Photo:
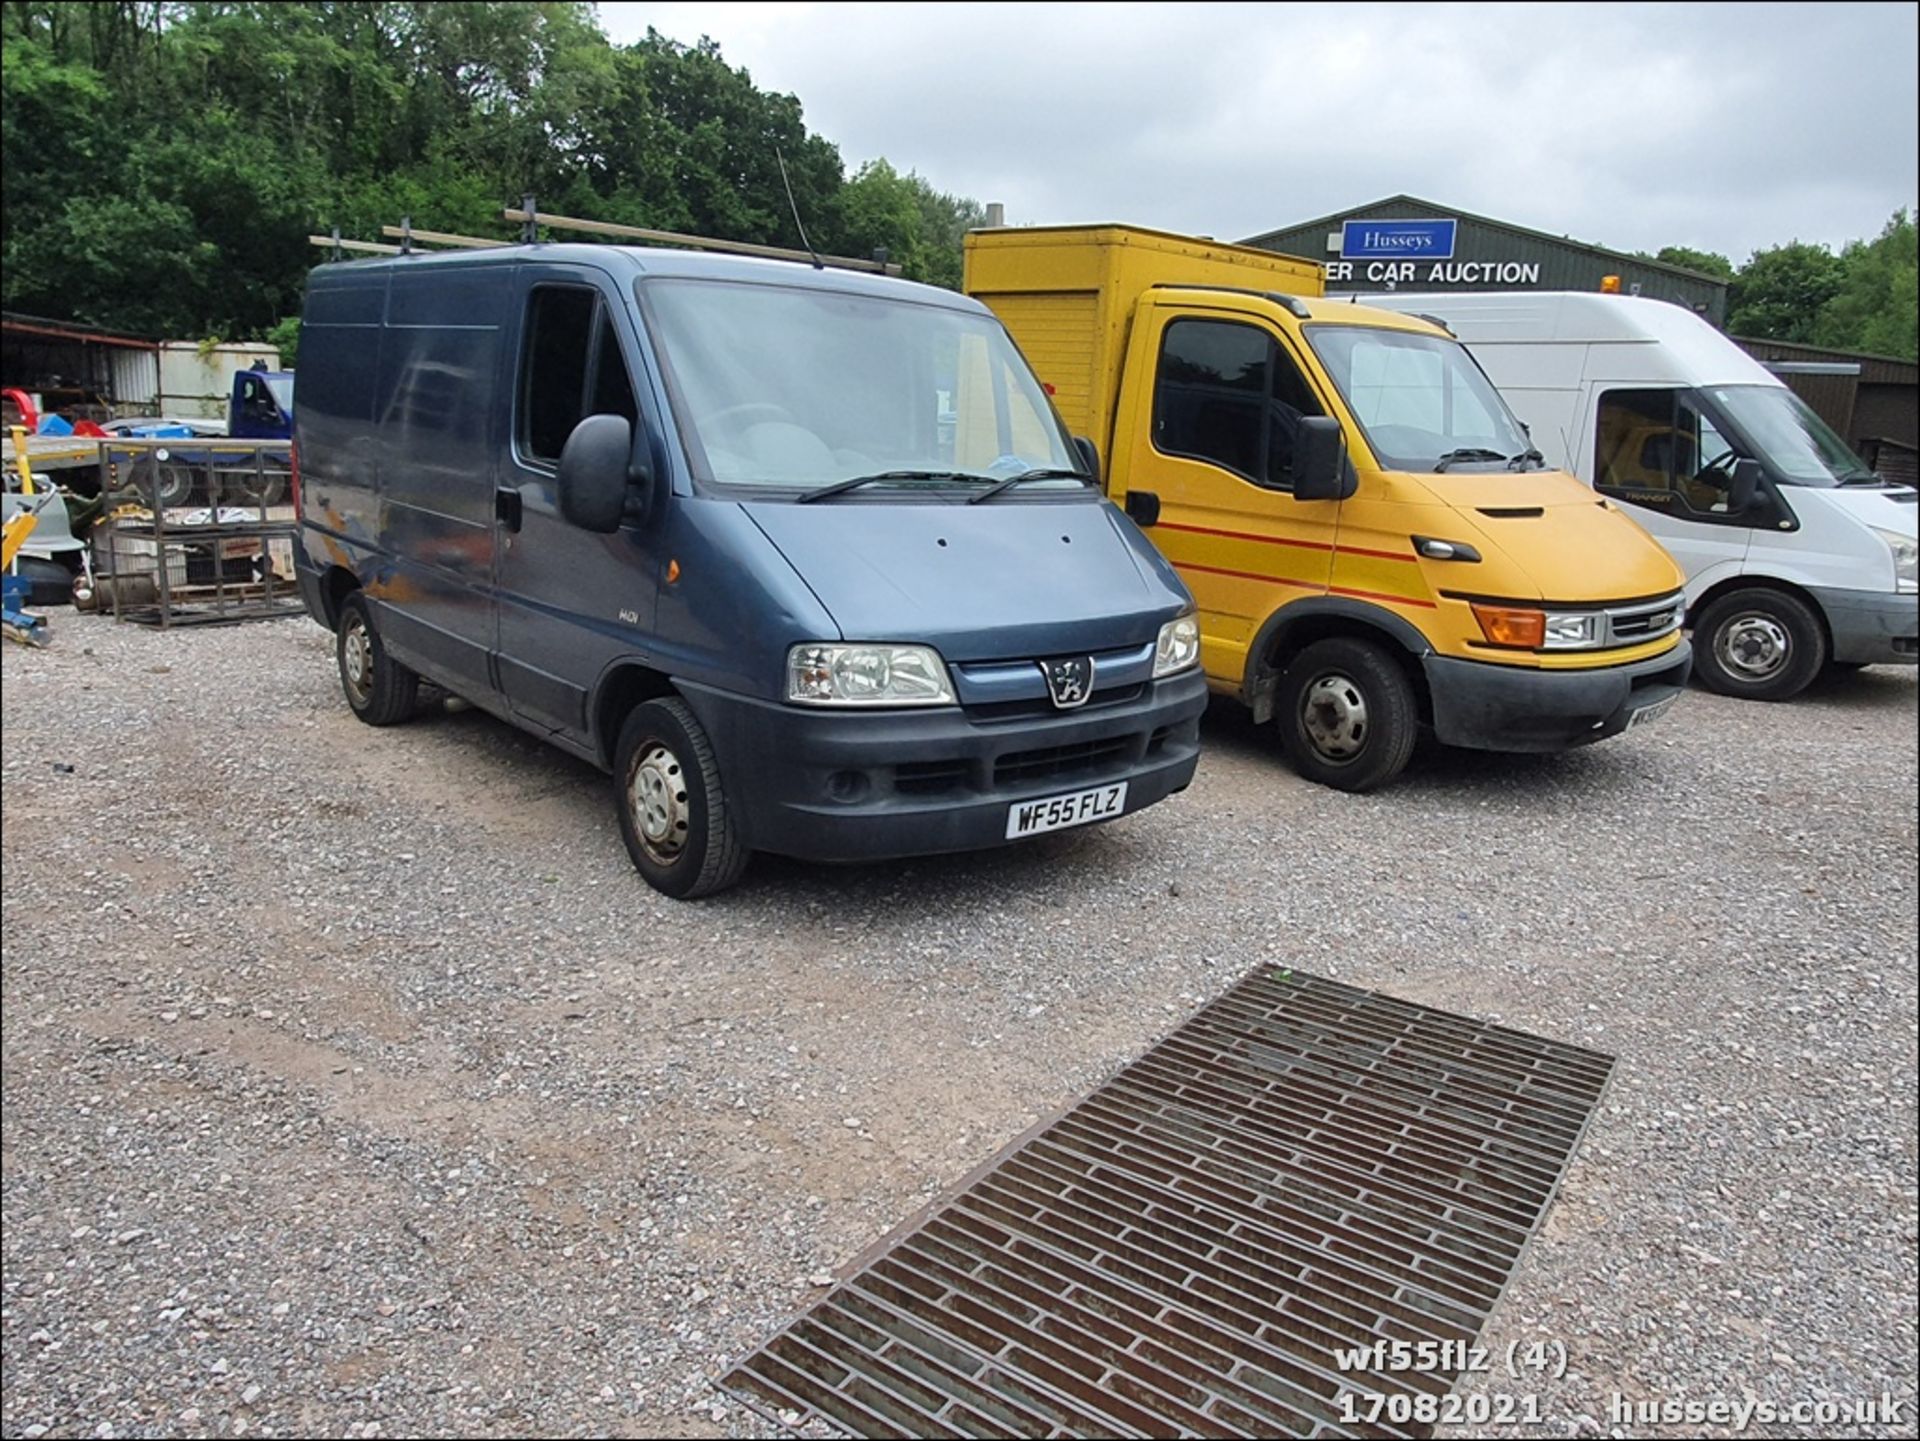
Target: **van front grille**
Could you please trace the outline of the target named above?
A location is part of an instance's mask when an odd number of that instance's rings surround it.
[[[1040,696],[1009,701],[972,704],[966,707],[968,718],[975,720],[995,720],[1056,715],[1060,713],[1048,697]],[[1096,689],[1082,706],[1077,708],[1078,712],[1096,711],[1104,707],[1136,701],[1145,693],[1146,686],[1143,682],[1127,685]]]
[[[1135,742],[1135,736],[1122,735],[1071,744],[1012,753],[1002,757],[996,762],[994,776],[996,786],[1022,785],[1040,780],[1087,774],[1125,762]]]
[[[1607,609],[1608,643],[1617,646],[1636,644],[1670,633],[1680,626],[1684,610],[1684,596],[1676,594],[1654,602],[1625,607],[1616,607]]]
[[[969,762],[963,758],[936,761],[904,763],[894,767],[894,788],[897,793],[913,795],[934,795],[961,788],[967,784],[970,769]]]

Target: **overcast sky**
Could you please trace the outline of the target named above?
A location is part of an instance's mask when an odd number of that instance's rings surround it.
[[[688,44],[707,34],[763,88],[797,94],[811,129],[838,144],[849,170],[879,155],[945,190],[1007,205],[1009,223],[1123,221],[1236,239],[1400,193],[1629,251],[1678,244],[1727,253],[1738,265],[1755,249],[1797,238],[1837,245],[1877,233],[1894,209],[1916,204],[1916,13],[1914,4],[1598,5],[822,4],[601,3],[601,23],[618,44],[642,37],[649,25]]]

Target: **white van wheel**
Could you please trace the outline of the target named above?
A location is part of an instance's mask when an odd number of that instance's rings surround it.
[[[1805,602],[1787,592],[1753,586],[1728,593],[1711,602],[1694,622],[1695,672],[1704,686],[1723,695],[1778,702],[1798,694],[1817,677],[1827,660],[1826,637],[1819,618]]]

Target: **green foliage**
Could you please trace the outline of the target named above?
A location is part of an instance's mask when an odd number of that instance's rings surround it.
[[[1755,253],[1735,277],[1729,292],[1728,329],[1739,335],[1811,344],[1821,310],[1839,293],[1844,279],[1841,261],[1823,246],[1796,241]]]
[[[807,129],[799,99],[762,90],[709,40],[686,46],[654,32],[622,49],[608,43],[589,5],[563,0],[469,3],[381,0],[376,3],[32,3],[4,0],[0,81],[0,298],[9,307],[160,337],[271,335],[290,358],[306,271],[324,256],[306,238],[337,225],[344,236],[370,240],[405,216],[423,228],[507,238],[501,210],[531,191],[547,211],[761,243],[799,245],[777,158],[783,156],[809,237],[820,251],[863,256],[882,244],[912,277],[958,286],[961,236],[981,210],[879,160],[848,181],[837,147]]]
[[[1849,243],[1837,256],[1824,246],[1797,242],[1756,252],[1734,277],[1729,294],[1728,327],[1732,334],[1920,359],[1920,264],[1913,216],[1904,208],[1893,215],[1876,239]]]
[[[1904,208],[1893,215],[1877,239],[1849,244],[1841,253],[1842,280],[1838,292],[1824,306],[1813,329],[1818,344],[1913,359],[1920,358],[1920,257],[1916,244],[1916,227],[1912,215]]]
[[[265,331],[261,338],[278,351],[282,368],[291,370],[296,366],[300,321],[299,315],[291,315],[283,318]]]
[[[1666,246],[1649,258],[1665,264],[1674,265],[1730,280],[1735,276],[1735,268],[1729,258],[1718,253],[1698,250],[1683,246]]]

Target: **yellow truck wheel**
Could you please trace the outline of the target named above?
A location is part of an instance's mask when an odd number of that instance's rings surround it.
[[[1305,646],[1285,667],[1276,690],[1275,723],[1288,758],[1302,777],[1356,794],[1374,789],[1395,778],[1407,764],[1418,735],[1418,705],[1412,684],[1398,661],[1380,645],[1356,638],[1334,637]]]

